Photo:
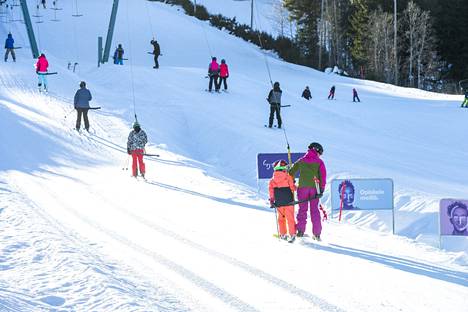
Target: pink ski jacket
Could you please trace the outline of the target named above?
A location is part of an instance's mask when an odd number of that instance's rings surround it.
[[[41,55],[41,57],[40,55],[36,64],[36,71],[39,72],[47,72],[48,68],[48,64],[49,65],[47,60],[46,57]]]
[[[229,72],[227,64],[221,64],[220,67],[220,77],[225,78],[223,77],[227,77],[229,76]]]
[[[209,66],[208,72],[211,74],[215,74],[219,73],[219,65],[216,61],[212,61]]]

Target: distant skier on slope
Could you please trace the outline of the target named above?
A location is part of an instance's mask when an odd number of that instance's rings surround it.
[[[465,95],[463,103],[462,102],[461,107],[463,107],[468,108],[468,90],[466,90],[465,93]]]
[[[281,128],[282,124],[282,121],[280,113],[281,107],[281,103],[282,89],[281,91],[279,82],[275,82],[272,90],[270,90],[267,100],[269,102],[270,106],[269,127],[270,128],[272,128],[274,117],[275,112],[278,124],[278,128]]]
[[[225,60],[223,59],[221,60],[220,71],[219,85],[218,90],[219,88],[220,90],[222,82],[224,85],[224,91],[226,91],[228,87],[227,86],[227,79],[229,76],[229,70]]]
[[[328,98],[329,100],[332,99],[333,101],[335,94],[335,86],[333,85],[330,90]]]
[[[359,103],[360,101],[360,100],[356,89],[354,87],[353,89],[353,102],[357,101],[356,100],[356,98]]]
[[[90,92],[86,87],[86,82],[82,81],[80,83],[80,89],[76,91],[74,98],[74,106],[77,111],[76,130],[79,131],[81,124],[81,116],[83,116],[86,131],[89,131],[89,126],[88,113],[90,106],[88,102],[92,100],[92,96]]]
[[[113,59],[114,57],[114,64],[118,64],[123,65],[123,60],[124,50],[122,46],[122,44],[118,44],[118,46],[115,51],[114,54]]]
[[[159,64],[158,59],[161,54],[160,47],[159,43],[154,39],[150,42],[153,46],[153,50],[152,54],[154,55],[154,59],[155,65],[152,67],[156,69],[160,68],[159,67]]]
[[[13,61],[16,62],[16,58],[14,50],[14,40],[11,33],[9,33],[5,42],[5,47],[6,53],[5,51],[4,61],[7,62],[8,57],[10,53],[11,53]]]
[[[147,143],[147,137],[146,133],[142,130],[138,121],[135,121],[133,125],[133,130],[129,134],[127,144],[127,153],[132,156],[132,176],[137,177],[137,172],[138,166],[141,175],[144,179],[145,175],[145,166],[143,158],[145,151],[145,146]]]
[[[312,225],[313,237],[317,240],[321,240],[320,236],[322,231],[321,218],[319,208],[319,199],[323,194],[326,183],[326,168],[324,162],[319,158],[323,153],[323,148],[319,143],[313,142],[308,147],[308,152],[300,159],[294,163],[289,172],[289,173],[293,178],[298,171],[300,175],[297,193],[298,201],[305,201],[299,204],[299,210],[297,214],[297,237],[303,237],[306,229],[308,211],[310,208],[310,214]]]
[[[38,87],[40,93],[42,90],[41,91],[42,85],[44,90],[46,93],[48,89],[47,83],[47,79],[46,77],[48,69],[49,64],[46,58],[45,54],[42,53],[39,57],[37,62],[36,65],[36,73],[38,76]]]
[[[306,99],[306,100],[310,100],[312,98],[311,93],[309,87],[310,86],[306,86],[306,87],[303,92],[302,95],[302,97]]]
[[[279,232],[280,238],[292,242],[296,239],[296,230],[294,209],[294,205],[286,205],[294,201],[294,193],[296,189],[293,178],[287,173],[288,165],[286,161],[282,160],[278,160],[273,164],[274,172],[269,184],[269,189],[270,203],[271,207],[277,207]],[[289,236],[288,238],[287,232]]]
[[[208,91],[211,92],[212,90],[213,82],[214,84],[216,93],[217,92],[219,92],[219,87],[218,81],[220,70],[219,64],[217,62],[217,58],[212,56],[212,60],[208,67],[209,85]]]

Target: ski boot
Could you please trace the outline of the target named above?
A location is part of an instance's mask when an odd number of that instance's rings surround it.
[[[303,237],[304,236],[304,232],[300,230],[298,230],[296,236],[299,237]]]

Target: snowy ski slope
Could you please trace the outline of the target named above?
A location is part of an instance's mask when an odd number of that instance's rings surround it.
[[[5,62],[0,68],[0,117],[3,127],[0,140],[0,311],[456,311],[468,304],[468,258],[466,240],[442,241],[448,250],[438,250],[437,220],[438,200],[444,197],[466,197],[466,163],[468,147],[465,141],[467,111],[458,108],[461,98],[334,76],[284,62],[267,53],[273,81],[281,82],[285,104],[293,105],[282,113],[292,151],[303,151],[312,140],[323,143],[325,150],[323,158],[332,177],[389,177],[395,180],[396,236],[388,233],[391,227],[386,215],[349,213],[341,224],[334,220],[324,223],[323,244],[306,238],[291,245],[271,238],[275,230],[274,213],[267,206],[265,187],[257,194],[255,155],[260,152],[286,152],[283,131],[265,129],[269,107],[265,100],[270,84],[263,53],[258,48],[189,17],[176,7],[139,0],[121,0],[113,44],[122,43],[128,59],[123,67],[108,63],[97,69],[97,35],[105,38],[112,1],[80,0],[81,18],[70,17],[76,10],[73,1],[60,3],[61,11],[40,10],[44,23],[34,24],[40,50],[46,54],[56,76],[49,76],[50,94],[39,94],[24,24],[6,23],[0,25],[3,38],[10,30],[20,48],[17,63]],[[135,113],[151,141],[146,151],[162,156],[147,159],[147,181],[134,180],[125,169],[128,160],[125,150],[126,139]],[[85,80],[93,95],[93,106],[103,106],[102,110],[90,112],[91,134],[75,132],[72,98],[81,80]],[[203,91],[207,87],[206,70],[212,54],[230,64],[229,93],[211,94]],[[160,70],[153,70],[150,41],[155,36],[161,45]],[[305,84],[311,87],[313,98],[309,103],[299,98]],[[330,85],[337,85],[336,101],[326,101]],[[352,103],[351,88],[358,88],[362,103]],[[67,69],[67,63],[79,63],[75,73]],[[322,203],[330,207],[328,187]],[[32,15],[37,1],[28,1]],[[55,12],[61,21],[51,22]]]
[[[250,25],[251,19],[251,7],[252,3],[251,0],[225,0],[221,1],[213,0],[198,0],[197,4],[205,6],[210,14],[221,14],[230,18],[236,18],[236,21],[242,24]],[[275,13],[274,4],[280,2],[277,0],[256,0],[254,3],[254,13],[253,22],[254,28],[271,34],[275,36],[279,34],[279,30],[275,25]]]

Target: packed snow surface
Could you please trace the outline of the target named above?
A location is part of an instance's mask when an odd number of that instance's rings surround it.
[[[9,60],[0,67],[0,241],[0,311],[425,311],[460,311],[468,305],[468,247],[466,237],[438,237],[438,203],[441,198],[467,198],[467,166],[466,121],[468,110],[460,109],[461,96],[450,96],[332,75],[287,63],[250,44],[188,16],[178,7],[140,0],[120,0],[111,54],[119,42],[125,50],[124,66],[107,63],[97,68],[97,36],[105,38],[113,0],[56,1],[60,10],[36,9],[36,1],[28,1],[33,23],[40,51],[46,54],[55,75],[48,76],[50,93],[39,93],[25,28],[19,21],[0,24],[2,37],[11,31],[18,47],[16,64]],[[270,108],[265,99],[271,86],[266,63],[271,71],[271,80],[281,82],[284,103],[292,106],[282,110],[287,138],[293,152],[304,152],[311,141],[318,141],[326,148],[323,157],[330,179],[357,177],[392,178],[395,185],[395,235],[391,234],[391,215],[387,213],[348,212],[340,223],[334,218],[324,223],[321,243],[305,238],[289,244],[271,236],[276,232],[275,213],[268,206],[265,181],[256,182],[256,153],[287,151],[284,131],[265,128]],[[150,139],[146,152],[160,156],[146,157],[147,180],[131,178],[125,144],[135,115]],[[83,79],[93,94],[92,105],[103,109],[90,112],[91,133],[74,131],[73,95]],[[230,67],[229,92],[207,93],[207,67],[212,55],[225,59]],[[153,69],[150,39],[156,38],[161,45],[160,70]],[[306,101],[299,97],[304,87],[309,85],[314,99]],[[17,6],[4,14],[5,22],[21,15]],[[236,2],[225,0],[221,13],[234,10]],[[330,86],[336,85],[336,100],[326,100]],[[352,88],[358,89],[361,103],[352,103]],[[330,210],[329,187],[321,201]]]

